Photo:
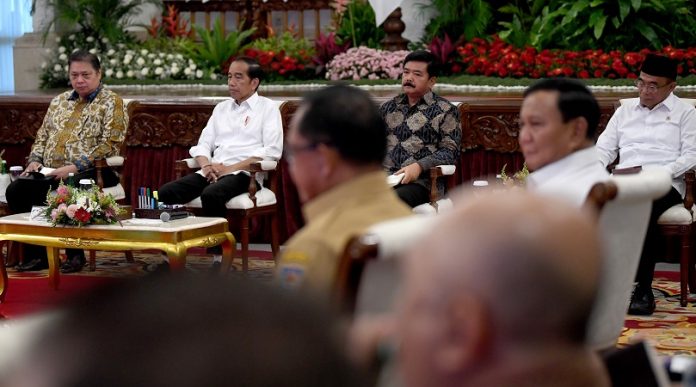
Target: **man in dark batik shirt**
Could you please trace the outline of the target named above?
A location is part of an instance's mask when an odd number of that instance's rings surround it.
[[[461,138],[460,116],[457,108],[450,102],[431,91],[436,81],[437,71],[436,57],[428,51],[414,51],[405,58],[403,66],[402,87],[403,93],[383,104],[380,109],[387,127],[387,153],[383,164],[388,172],[397,175],[403,174],[402,182],[395,187],[397,195],[405,202],[412,207],[429,202],[430,183],[429,168],[444,164],[455,164],[459,154]],[[444,193],[444,181],[437,184],[441,194]]]

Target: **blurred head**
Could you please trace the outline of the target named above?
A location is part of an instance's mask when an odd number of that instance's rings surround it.
[[[677,67],[677,62],[662,55],[648,54],[642,65],[640,75],[635,83],[638,89],[640,102],[643,105],[651,109],[666,99],[673,91],[676,87]]]
[[[411,99],[419,99],[431,90],[435,83],[438,72],[437,58],[432,53],[422,50],[414,51],[407,55],[404,61],[402,79],[402,91]]]
[[[378,109],[368,93],[352,86],[337,85],[324,88],[305,96],[299,108],[293,118],[284,148],[285,158],[289,165],[289,170],[303,203],[310,200],[341,182],[344,177],[338,174],[348,168],[356,171],[381,169],[381,164],[386,152],[386,128]]]
[[[263,284],[224,278],[215,279],[186,276],[170,276],[128,283],[123,286],[96,292],[72,307],[67,314],[45,331],[34,349],[5,386],[43,387],[82,386],[215,386],[229,385],[252,386],[356,386],[359,376],[346,360],[340,349],[342,340],[333,316],[322,308],[299,297]]]
[[[97,56],[86,51],[79,50],[72,53],[68,59],[68,69],[71,86],[78,94],[81,98],[85,98],[99,87],[101,80],[101,69],[99,60]]]
[[[446,386],[494,369],[497,362],[516,354],[538,353],[554,356],[550,348],[569,347],[583,349],[585,328],[592,306],[599,273],[599,247],[593,220],[566,204],[536,197],[524,192],[504,192],[471,198],[443,217],[423,243],[408,253],[405,260],[402,296],[396,320],[400,355],[399,362],[404,379],[409,387],[432,386]],[[552,293],[558,302],[550,301],[548,295]]]
[[[228,72],[228,89],[230,96],[240,103],[247,99],[257,91],[264,75],[263,71],[258,63],[255,59],[248,57],[240,57],[231,62]]]
[[[599,106],[591,91],[579,81],[563,78],[553,78],[539,81],[529,87],[524,93],[524,98],[520,113],[520,130],[518,140],[527,165],[530,170],[537,170],[593,143],[600,115]]]

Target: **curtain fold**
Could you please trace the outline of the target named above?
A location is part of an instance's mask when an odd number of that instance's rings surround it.
[[[32,18],[30,14],[31,4],[31,0],[2,0],[2,5],[0,5],[0,93],[10,92],[14,91],[14,76],[13,53],[13,46],[15,39],[32,30]]]

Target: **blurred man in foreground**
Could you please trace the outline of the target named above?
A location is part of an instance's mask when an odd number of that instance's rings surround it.
[[[278,261],[277,277],[285,287],[309,287],[327,293],[334,283],[340,257],[350,237],[360,234],[373,224],[410,214],[411,210],[401,201],[387,184],[381,165],[385,152],[384,124],[374,103],[367,92],[348,86],[331,86],[306,96],[293,119],[285,144],[285,156],[292,179],[297,187],[307,224],[289,240]]]
[[[399,349],[397,358],[404,384],[410,387],[437,386],[607,386],[609,381],[595,354],[584,347],[585,330],[595,296],[600,266],[598,239],[593,219],[563,203],[517,191],[513,193],[494,193],[471,198],[441,219],[421,244],[406,255],[401,297],[394,319],[394,335]]]

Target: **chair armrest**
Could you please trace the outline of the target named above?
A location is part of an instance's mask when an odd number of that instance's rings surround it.
[[[430,196],[430,204],[436,206],[437,202],[440,198],[439,192],[437,188],[437,178],[444,176],[453,176],[456,170],[456,165],[439,165],[430,168],[430,179],[431,183]],[[451,185],[452,184],[448,184],[449,189]]]
[[[107,165],[111,167],[122,167],[124,163],[125,158],[122,156],[112,156],[105,159]]]
[[[692,169],[684,173],[685,189],[685,195],[683,201],[684,207],[691,212],[692,208],[694,204],[694,185],[696,182],[696,170]]]
[[[193,169],[198,169],[198,164],[194,158],[188,158],[181,160],[176,160],[174,165],[175,173],[175,179],[178,179],[189,173]]]
[[[250,172],[260,172],[271,171],[276,170],[278,163],[277,161],[263,160],[261,161],[255,162],[250,164]]]

